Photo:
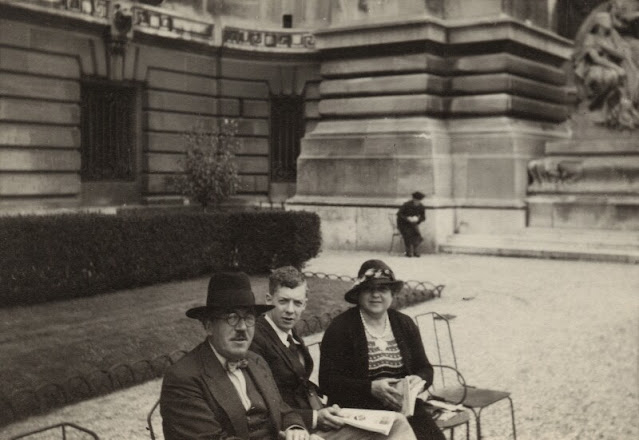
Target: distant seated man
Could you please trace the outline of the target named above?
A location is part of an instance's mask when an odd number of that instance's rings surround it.
[[[420,257],[419,247],[423,240],[422,236],[419,229],[419,225],[426,220],[425,209],[421,201],[425,198],[425,194],[418,191],[412,193],[412,198],[401,206],[397,213],[397,227],[402,236],[405,246],[405,256],[410,257]]]
[[[249,278],[243,272],[215,274],[210,280],[206,306],[193,308],[185,312],[187,316],[201,321],[208,335],[207,339],[168,369],[163,380],[160,403],[164,435],[167,440],[217,439],[234,440],[271,440],[279,438],[290,440],[308,440],[310,436],[301,417],[282,400],[268,365],[264,359],[248,350],[253,338],[256,316],[274,306],[256,305]]]
[[[303,274],[293,267],[288,266],[274,270],[269,278],[269,293],[266,298],[267,303],[275,307],[257,319],[255,334],[250,349],[264,358],[270,366],[281,394],[286,402],[302,416],[307,427],[326,440],[363,439],[390,439],[405,440],[416,439],[406,417],[398,414],[388,437],[344,425],[343,421],[339,416],[340,406],[325,407],[318,396],[319,391],[317,386],[309,380],[314,364],[307,348],[294,329],[306,307],[307,301],[307,284]]]

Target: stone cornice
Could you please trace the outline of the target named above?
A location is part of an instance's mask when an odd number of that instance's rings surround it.
[[[452,45],[458,46],[505,41],[509,41],[562,60],[570,59],[572,51],[572,42],[542,28],[515,20],[507,16],[469,20],[444,20],[429,16],[409,17],[397,17],[392,21],[375,21],[318,29],[256,29],[250,24],[226,24],[224,17],[203,19],[198,17],[184,15],[166,8],[150,6],[138,3],[130,3],[134,18],[133,23],[135,33],[209,46],[223,46],[237,51],[291,54],[312,54],[316,52],[363,48],[374,46],[427,42],[443,46]],[[60,19],[107,26],[109,5],[113,0],[96,0],[87,3],[62,0],[56,3],[18,0],[0,0],[0,6],[58,16]]]
[[[544,29],[507,17],[498,17],[490,19],[455,21],[448,21],[426,16],[408,20],[389,22],[376,22],[346,26],[337,26],[314,31],[317,41],[317,47],[320,51],[342,49],[353,47],[381,45],[420,41],[436,43],[444,45],[464,45],[493,42],[506,40],[512,41],[562,59],[569,59],[573,49],[573,42]]]
[[[388,22],[375,22],[343,26],[336,26],[314,31],[317,41],[318,50],[341,49],[351,47],[401,43],[413,41],[430,41],[446,45],[447,39],[447,29],[443,21],[430,17],[422,17],[417,19]]]

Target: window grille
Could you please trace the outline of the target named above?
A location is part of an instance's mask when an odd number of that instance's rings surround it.
[[[300,141],[304,133],[304,101],[302,96],[289,95],[271,96],[271,181],[276,182],[295,182],[297,174],[297,159],[300,153]]]
[[[82,181],[130,181],[136,179],[135,126],[135,99],[136,91],[134,87],[106,82],[91,82],[82,83],[81,94],[81,175]]]

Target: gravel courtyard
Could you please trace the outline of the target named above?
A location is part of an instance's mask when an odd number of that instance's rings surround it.
[[[446,285],[442,297],[404,310],[411,315],[431,310],[456,316],[451,322],[460,369],[470,385],[511,391],[515,405],[518,438],[539,440],[582,439],[639,439],[639,266],[622,264],[452,255],[431,255],[411,259],[379,253],[326,251],[306,266],[309,271],[355,276],[361,263],[370,258],[384,259],[403,280],[425,280]],[[0,438],[7,438],[25,431],[61,421],[71,421],[96,431],[102,439],[149,439],[145,424],[146,415],[159,394],[160,380],[148,383],[79,404],[66,407],[44,416],[35,417],[0,429]],[[484,437],[492,439],[510,438],[507,404],[501,403],[484,411],[482,421]],[[159,417],[154,424],[159,429]]]

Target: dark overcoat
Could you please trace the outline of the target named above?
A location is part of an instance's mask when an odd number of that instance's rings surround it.
[[[372,380],[368,378],[369,369],[368,346],[358,307],[354,307],[338,315],[329,326],[324,335],[321,346],[319,380],[321,389],[329,396],[329,404],[335,403],[343,407],[385,409],[380,401],[371,394]],[[433,382],[433,369],[425,353],[418,328],[410,317],[394,309],[388,309],[390,324],[402,357],[407,375],[416,375],[425,380],[427,389]]]
[[[304,359],[305,365],[284,345],[273,328],[263,316],[257,318],[255,333],[250,349],[264,358],[270,367],[281,394],[288,405],[298,412],[303,418],[305,423],[308,427],[312,426],[313,417],[312,408],[309,401],[311,393],[317,393],[317,386],[308,380],[314,367],[313,360],[301,337],[293,330],[293,337],[302,344],[297,346]]]
[[[223,367],[206,340],[190,352],[168,369],[164,376],[160,400],[160,410],[163,420],[164,436],[166,440],[214,439],[218,440],[249,439],[248,423],[245,409],[236,390]],[[265,360],[255,353],[247,352],[248,366],[246,370],[264,399],[269,412],[270,419],[275,430],[282,431],[293,425],[304,426],[302,418],[287,405],[281,397],[268,365]]]

